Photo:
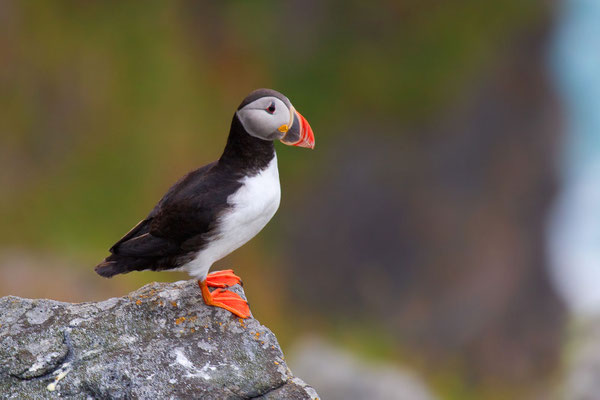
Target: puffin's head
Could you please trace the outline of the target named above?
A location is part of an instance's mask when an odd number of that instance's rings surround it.
[[[240,122],[248,134],[264,140],[280,140],[283,144],[310,148],[314,148],[314,134],[307,120],[295,109],[287,98],[279,92],[269,89],[258,89],[249,94],[238,107],[236,113]]]

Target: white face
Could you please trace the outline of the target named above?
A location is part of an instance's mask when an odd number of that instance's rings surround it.
[[[265,96],[253,101],[237,111],[238,118],[247,132],[251,135],[258,138],[266,140],[277,140],[282,138],[285,134],[287,128],[290,127],[293,121],[293,114],[283,101],[275,97],[269,96]]]

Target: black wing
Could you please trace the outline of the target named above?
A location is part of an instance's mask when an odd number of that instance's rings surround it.
[[[164,257],[182,255],[188,252],[202,248],[210,234],[221,212],[227,207],[227,197],[238,189],[240,185],[236,176],[230,172],[218,167],[218,163],[212,163],[186,175],[174,185],[170,189],[145,219],[141,221],[121,239],[111,247],[110,252],[118,256],[131,257]]]

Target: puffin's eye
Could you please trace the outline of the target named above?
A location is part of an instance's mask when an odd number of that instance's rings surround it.
[[[276,108],[274,103],[272,103],[267,107],[266,111],[271,114],[273,114],[275,112]]]

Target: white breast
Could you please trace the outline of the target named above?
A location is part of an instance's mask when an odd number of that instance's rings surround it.
[[[226,256],[247,242],[262,230],[278,209],[280,202],[280,187],[276,155],[266,168],[256,175],[245,178],[241,181],[242,185],[235,193],[229,196],[228,201],[230,208],[220,217],[218,230],[207,247],[199,252],[196,258],[183,267],[189,274],[198,279],[203,280],[213,263]]]

